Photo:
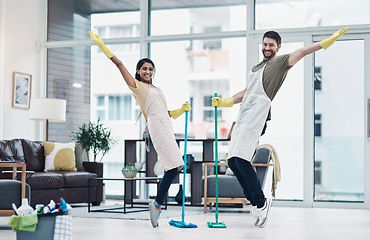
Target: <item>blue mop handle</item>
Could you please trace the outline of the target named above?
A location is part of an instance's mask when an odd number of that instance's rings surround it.
[[[188,111],[185,111],[185,134],[184,151],[184,160],[183,177],[183,186],[184,184],[183,191],[182,209],[182,222],[184,222],[184,218],[185,216],[184,212],[185,202],[185,188],[186,178],[187,164],[186,166],[187,160],[187,139],[188,121]]]
[[[218,223],[218,137],[217,116],[217,106],[215,106],[215,164],[216,184],[216,212],[215,216],[216,220],[216,223]],[[214,97],[217,97],[217,93],[214,93]]]

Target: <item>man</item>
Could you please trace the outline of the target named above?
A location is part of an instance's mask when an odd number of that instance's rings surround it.
[[[330,37],[324,40],[299,49],[289,54],[280,56],[276,56],[281,46],[281,37],[277,32],[269,31],[264,34],[262,41],[262,52],[264,57],[263,61],[254,66],[247,79],[247,87],[232,97],[224,99],[217,97],[212,98],[212,107],[232,107],[234,104],[241,103],[240,109],[236,123],[233,129],[229,146],[228,160],[228,164],[230,168],[234,173],[243,189],[246,197],[254,207],[253,212],[255,216],[255,226],[263,227],[266,223],[271,205],[272,199],[266,199],[261,187],[258,177],[250,162],[257,146],[260,137],[264,132],[266,127],[265,122],[270,119],[269,112],[271,102],[284,81],[289,70],[294,65],[305,56],[321,49],[322,48],[326,49],[331,45],[348,30],[348,28],[339,30]]]

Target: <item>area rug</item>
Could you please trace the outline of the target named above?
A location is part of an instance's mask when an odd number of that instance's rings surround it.
[[[126,214],[118,212],[92,212],[88,213],[88,209],[87,204],[78,204],[76,205],[72,205],[72,209],[70,212],[72,217],[83,218],[102,218],[117,219],[140,220],[148,220],[150,219],[149,215],[149,211],[135,212],[128,212],[134,210],[138,210],[135,208],[130,208],[126,210],[128,211]],[[165,211],[163,208],[160,218],[181,218],[182,210],[182,206],[175,206],[169,205]],[[191,206],[185,208],[185,214],[186,216],[190,215],[194,215],[203,214],[203,207],[195,207]],[[120,207],[124,206],[121,204],[106,204],[99,206],[91,206],[91,210],[98,210],[102,209]],[[140,205],[138,209],[148,207],[144,205]],[[123,208],[116,211],[120,211],[123,212]]]

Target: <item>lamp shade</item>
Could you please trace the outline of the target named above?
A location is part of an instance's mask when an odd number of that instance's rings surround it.
[[[66,100],[62,99],[44,98],[32,98],[30,102],[30,119],[35,120],[47,120],[51,122],[64,122],[66,119]]]

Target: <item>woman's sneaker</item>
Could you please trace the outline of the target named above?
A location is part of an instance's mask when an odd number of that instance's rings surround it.
[[[257,209],[259,212],[259,220],[258,224],[260,228],[264,227],[264,226],[267,222],[268,217],[272,202],[272,200],[273,199],[269,198],[268,199],[267,198],[263,207],[259,209]]]
[[[152,226],[155,228],[159,226],[158,221],[159,217],[161,213],[161,210],[158,210],[155,206],[153,202],[152,202],[150,203],[149,204],[150,218]]]

